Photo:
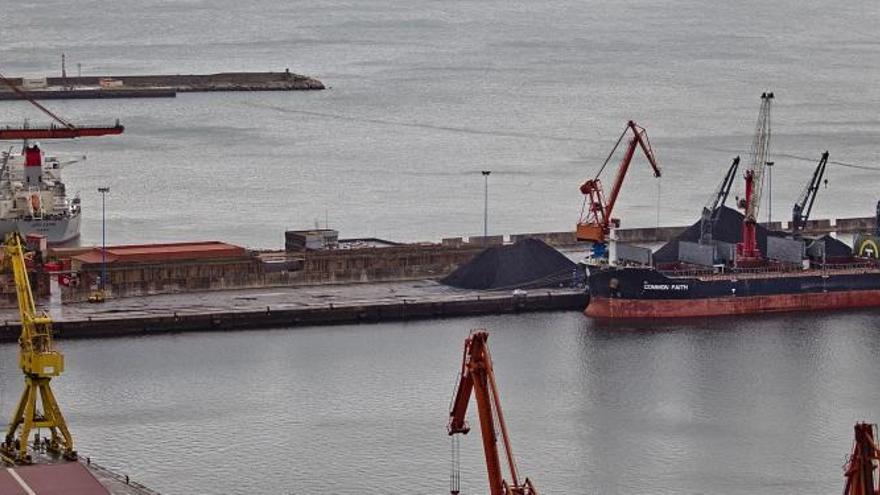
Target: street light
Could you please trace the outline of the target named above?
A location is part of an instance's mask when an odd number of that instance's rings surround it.
[[[487,243],[488,231],[488,178],[491,173],[491,170],[483,170],[482,174],[484,177],[484,230],[483,243],[484,247]]]
[[[110,191],[109,187],[99,187],[98,190],[102,196],[102,271],[100,289],[103,295],[105,288],[107,275],[106,266],[106,238],[105,205],[105,200],[106,194]]]
[[[768,171],[768,227],[769,229],[772,222],[772,170],[774,163],[773,161],[767,161],[766,164]]]

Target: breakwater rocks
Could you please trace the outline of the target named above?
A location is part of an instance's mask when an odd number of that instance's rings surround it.
[[[231,72],[211,74],[170,75],[94,76],[30,78],[7,78],[12,84],[27,92],[32,98],[41,99],[144,97],[174,97],[177,92],[248,91],[274,91],[319,90],[325,89],[324,83],[314,78],[285,71],[283,72]],[[0,100],[21,99],[19,95],[8,89],[0,88]]]

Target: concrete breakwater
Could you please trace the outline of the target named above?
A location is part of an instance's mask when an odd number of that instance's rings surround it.
[[[60,338],[96,338],[201,331],[220,331],[379,322],[545,311],[582,310],[586,307],[588,295],[582,289],[555,289],[528,293],[496,292],[435,295],[414,300],[384,301],[345,301],[329,302],[318,307],[290,308],[291,307],[253,309],[184,313],[169,310],[166,314],[141,315],[121,313],[99,316],[56,320],[53,325],[56,336]],[[20,324],[7,320],[0,329],[0,342],[16,342],[20,332]]]
[[[293,73],[286,70],[282,72],[231,72],[211,74],[167,75],[121,75],[31,78],[7,78],[12,84],[28,92],[30,96],[37,99],[139,97],[173,97],[178,92],[243,91],[270,91],[321,90],[326,88],[322,82],[312,77]],[[0,100],[20,99],[19,95],[8,89],[0,88]]]

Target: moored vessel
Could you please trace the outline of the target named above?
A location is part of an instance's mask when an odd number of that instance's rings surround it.
[[[65,166],[76,163],[78,159],[63,160],[58,157],[45,155],[39,145],[25,142],[20,153],[14,153],[11,148],[0,153],[0,236],[4,237],[8,232],[17,231],[23,235],[38,234],[46,237],[48,243],[55,244],[68,242],[80,237],[81,203],[78,196],[68,197],[66,187],[60,175]]]
[[[864,253],[880,251],[857,247],[855,257],[851,247],[830,236],[814,238],[803,235],[828,162],[829,152],[825,150],[804,190],[792,208],[792,220],[787,231],[757,222],[765,174],[773,164],[770,158],[770,109],[774,94],[766,91],[761,97],[761,105],[749,161],[743,176],[745,182],[744,195],[736,200],[742,214],[724,206],[739,164],[739,157],[735,158],[721,183],[702,211],[701,219],[680,236],[655,252],[649,249],[617,244],[613,224],[594,214],[588,218],[587,225],[599,227],[601,235],[578,237],[583,240],[608,243],[607,253],[603,244],[589,269],[589,302],[584,314],[600,318],[654,318],[699,317],[790,311],[823,310],[880,306],[880,260]],[[602,211],[601,201],[593,201],[592,211]],[[631,152],[622,163],[621,169],[625,171]],[[653,154],[646,151],[654,164]]]
[[[880,265],[866,259],[864,262],[805,270],[781,266],[748,272],[714,273],[710,271],[666,272],[653,268],[627,267],[609,268],[590,272],[590,300],[585,312],[587,316],[602,318],[657,318],[698,317],[808,310],[823,310],[880,306]]]

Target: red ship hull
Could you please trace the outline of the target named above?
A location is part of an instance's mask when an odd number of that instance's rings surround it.
[[[668,318],[702,317],[797,311],[815,311],[854,308],[880,307],[880,290],[857,290],[819,293],[782,294],[740,297],[734,296],[688,299],[623,299],[592,297],[584,312],[588,316],[598,318]]]

